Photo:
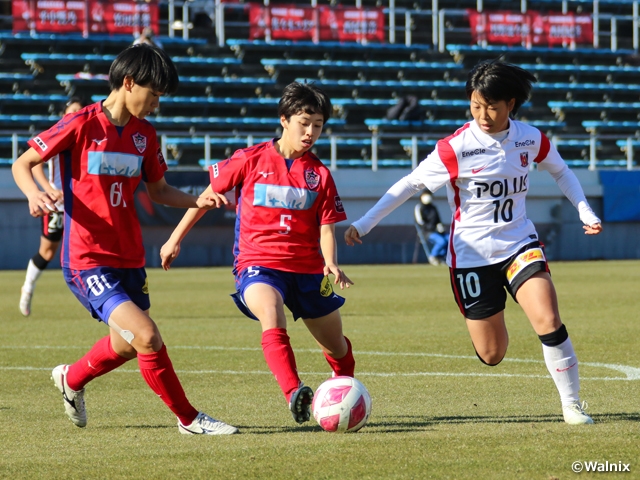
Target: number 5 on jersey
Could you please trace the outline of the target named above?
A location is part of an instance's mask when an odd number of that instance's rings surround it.
[[[278,231],[279,234],[288,234],[291,230],[290,221],[291,223],[292,215],[287,215],[283,214],[280,218],[280,227],[282,227],[286,229]]]

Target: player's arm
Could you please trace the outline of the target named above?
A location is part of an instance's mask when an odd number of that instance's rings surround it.
[[[171,264],[180,253],[180,246],[181,242],[192,228],[206,212],[206,209],[196,208],[189,208],[180,222],[175,228],[167,242],[162,246],[160,251],[161,265],[164,270],[168,270]],[[200,196],[208,196],[212,194],[212,189],[210,184]]]
[[[12,166],[12,174],[17,185],[23,193],[28,199],[30,214],[35,217],[42,216],[49,212],[56,211],[55,204],[57,199],[46,192],[40,190],[34,178],[32,170],[35,166],[41,164],[43,159],[34,148],[30,148],[16,160]]]
[[[356,243],[362,243],[360,238],[368,233],[384,218],[394,210],[405,202],[425,186],[411,179],[411,175],[403,178],[393,185],[367,213],[348,228],[345,233],[344,238],[347,245],[352,246]]]
[[[33,177],[42,190],[48,193],[50,197],[55,199],[56,204],[61,202],[63,198],[63,192],[55,188],[51,185],[44,172],[44,162],[36,165],[32,168],[32,173]]]
[[[549,153],[545,159],[538,164],[539,170],[547,170],[552,176],[563,193],[570,201],[578,211],[580,219],[583,223],[583,228],[586,235],[598,235],[602,230],[602,226],[601,221],[592,210],[588,203],[582,187],[574,173],[568,167],[557,152],[553,146],[551,146]]]
[[[147,190],[152,201],[169,206],[181,208],[195,208],[207,210],[220,207],[229,203],[225,196],[207,189],[203,194],[198,197],[184,192],[179,189],[168,184],[165,178],[161,177],[159,181],[146,183]]]
[[[325,262],[324,271],[324,275],[327,276],[332,273],[335,277],[334,283],[339,284],[341,289],[354,284],[339,267],[337,261],[337,243],[335,237],[335,224],[326,224],[320,226],[320,241],[321,251]]]

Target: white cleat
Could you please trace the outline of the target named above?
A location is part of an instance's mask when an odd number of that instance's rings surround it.
[[[87,423],[87,416],[85,406],[84,397],[85,389],[78,391],[74,391],[68,386],[66,378],[69,366],[67,365],[59,365],[52,370],[52,378],[56,386],[62,394],[65,407],[65,411],[70,420],[78,427],[85,427]]]
[[[33,292],[26,291],[23,287],[21,290],[21,294],[19,306],[20,311],[23,316],[28,317],[31,312],[31,304]]]
[[[202,434],[207,435],[226,435],[238,433],[238,428],[227,424],[221,421],[215,419],[202,412],[200,412],[192,423],[187,426],[183,425],[178,419],[178,427],[181,434],[192,435]]]
[[[592,424],[594,423],[591,417],[586,414],[584,410],[588,407],[586,402],[577,402],[563,407],[563,416],[566,423],[571,425]]]

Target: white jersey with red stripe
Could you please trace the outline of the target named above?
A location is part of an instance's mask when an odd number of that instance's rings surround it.
[[[447,262],[452,268],[467,268],[495,264],[512,257],[522,246],[538,239],[534,225],[526,215],[525,202],[529,186],[529,171],[531,163],[537,163],[538,169],[549,171],[563,192],[578,210],[582,221],[589,226],[600,222],[588,205],[580,184],[546,136],[536,128],[518,121],[510,120],[508,135],[501,142],[483,132],[474,121],[467,123],[452,135],[438,142],[436,148],[413,172],[396,183],[368,213],[354,224],[360,235],[366,234],[385,216],[425,186],[433,192],[446,185],[448,201],[452,212],[451,229]]]

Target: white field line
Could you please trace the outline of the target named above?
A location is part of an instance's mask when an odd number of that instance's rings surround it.
[[[546,375],[497,373],[479,373],[469,372],[465,373],[447,372],[366,372],[358,371],[358,376],[385,377],[400,376],[404,377],[437,376],[468,377],[502,377],[525,378],[550,378]],[[640,368],[625,365],[594,362],[580,362],[579,366],[585,366],[610,369],[625,375],[625,377],[590,377],[581,375],[581,380],[626,381],[640,380]],[[431,353],[407,352],[353,351],[356,357],[362,355],[396,357],[426,357],[478,361],[476,356],[455,355]],[[195,346],[170,346],[168,350],[200,350],[223,351],[251,351],[260,352],[262,348],[252,347]],[[177,373],[190,374],[260,375],[271,375],[270,371],[200,370],[176,370]],[[0,350],[23,349],[45,349],[60,350],[81,349],[86,350],[88,346],[0,346]],[[47,371],[51,368],[0,366],[0,370],[39,371]],[[503,362],[527,363],[544,364],[544,360],[505,358]],[[328,372],[299,372],[303,375],[311,375],[326,376]],[[319,353],[318,349],[296,349],[296,352]],[[139,371],[131,369],[119,369],[118,371],[125,373],[133,373]]]

